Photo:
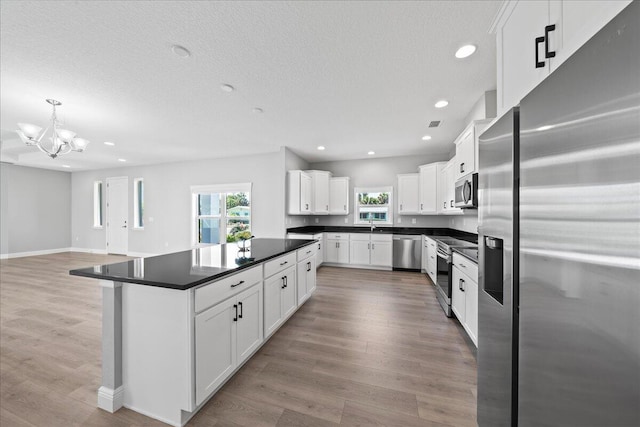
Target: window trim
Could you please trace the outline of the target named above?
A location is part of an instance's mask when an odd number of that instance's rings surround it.
[[[104,184],[102,180],[97,180],[93,182],[93,229],[103,229],[104,227]]]
[[[191,185],[191,200],[192,212],[190,221],[191,223],[191,242],[192,248],[196,248],[210,245],[210,244],[198,242],[198,220],[202,218],[213,218],[220,219],[220,244],[226,244],[226,224],[228,217],[226,214],[226,197],[223,210],[222,208],[220,215],[208,215],[204,216],[198,215],[198,207],[197,199],[199,194],[203,194],[220,193],[224,194],[235,193],[248,193],[250,198],[251,203],[249,217],[249,224],[252,224],[253,212],[253,202],[251,194],[252,186],[252,182],[247,183],[216,184],[206,185]],[[224,229],[224,240],[222,235]]]
[[[133,180],[133,215],[134,219],[133,226],[133,230],[144,230],[144,179],[140,177]],[[142,195],[140,201],[143,204],[140,206],[139,202],[138,185],[140,182],[142,185]]]
[[[388,206],[387,214],[388,212],[387,221],[383,222],[375,222],[374,225],[394,225],[393,210],[393,186],[377,186],[373,187],[354,187],[354,213],[353,222],[354,226],[368,226],[371,224],[367,221],[360,221],[359,200],[358,193],[389,193],[389,200],[387,205],[377,205],[380,206]]]

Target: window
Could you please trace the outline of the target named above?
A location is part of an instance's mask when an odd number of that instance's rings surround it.
[[[134,181],[134,187],[133,191],[134,197],[134,229],[143,229],[144,225],[143,217],[144,211],[144,182],[142,178],[135,178]]]
[[[93,226],[96,228],[103,228],[103,199],[102,195],[103,191],[103,185],[102,181],[95,181],[93,188]]]
[[[237,184],[202,186],[192,186],[192,194],[194,218],[193,225],[193,242],[195,246],[206,244],[213,244],[238,241],[243,238],[251,238],[251,184]]]
[[[370,224],[389,225],[393,225],[392,211],[391,206],[393,206],[392,201],[392,187],[377,187],[375,188],[355,188],[355,201],[354,224],[366,225]]]

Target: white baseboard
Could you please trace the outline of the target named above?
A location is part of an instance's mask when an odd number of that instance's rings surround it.
[[[44,255],[59,253],[67,252],[71,251],[71,248],[56,248],[58,249],[39,250],[37,251],[19,252],[3,254],[0,254],[0,259],[7,259],[24,257]]]
[[[102,409],[111,413],[115,412],[123,406],[124,400],[124,388],[125,387],[121,386],[114,390],[103,386],[98,389],[98,402],[97,406]]]
[[[81,248],[77,247],[73,247],[69,248],[70,252],[76,252],[87,253],[100,254],[102,255],[107,254],[106,250],[102,249]]]

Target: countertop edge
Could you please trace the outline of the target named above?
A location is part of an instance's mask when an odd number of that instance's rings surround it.
[[[463,252],[459,250],[455,247],[451,247],[452,251],[462,256],[478,265],[478,260],[471,257]]]

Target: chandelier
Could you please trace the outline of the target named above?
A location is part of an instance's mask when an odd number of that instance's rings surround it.
[[[52,136],[48,138],[44,144],[42,140],[49,129],[48,127],[42,132],[42,128],[32,124],[24,123],[18,123],[20,130],[16,130],[16,132],[24,143],[29,146],[36,146],[44,153],[54,159],[60,155],[66,154],[72,151],[81,152],[85,149],[89,142],[85,139],[77,137],[75,132],[58,128],[61,124],[58,120],[56,114],[56,106],[62,105],[61,102],[51,99],[46,99],[46,102],[52,105],[53,111],[51,118]]]

